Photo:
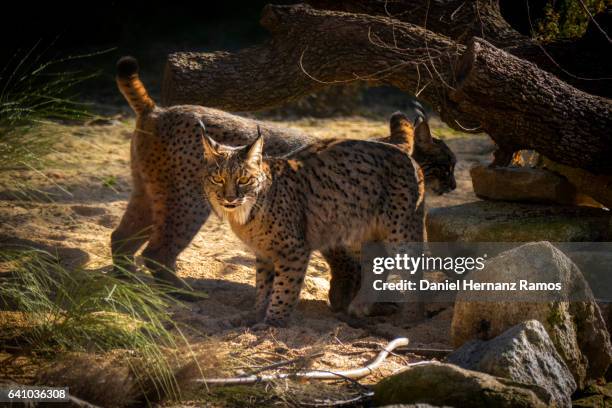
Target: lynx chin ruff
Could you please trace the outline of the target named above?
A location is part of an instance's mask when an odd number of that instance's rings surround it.
[[[384,142],[329,139],[316,142],[282,158],[263,157],[264,137],[260,134],[254,142],[244,146],[236,147],[220,144],[204,132],[202,140],[206,164],[203,175],[204,190],[215,212],[229,223],[232,229],[256,254],[256,311],[258,319],[273,325],[286,325],[298,300],[311,253],[320,249],[332,268],[332,284],[339,269],[346,275],[345,260],[350,265],[358,264],[357,254],[363,242],[375,240],[392,243],[425,241],[424,202],[425,179],[429,178],[435,192],[441,194],[454,188],[452,173],[454,157],[448,148],[437,144],[431,137],[424,121],[419,122],[416,131],[405,115],[398,113],[391,118],[391,136]],[[359,276],[357,269],[349,279],[350,285],[337,285],[334,300],[330,289],[330,299],[334,309],[345,309],[356,317],[368,315],[373,306],[357,293]],[[430,171],[424,172],[412,157],[417,151],[428,157]]]

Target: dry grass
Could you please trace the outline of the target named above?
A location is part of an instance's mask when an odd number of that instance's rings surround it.
[[[166,406],[251,406],[295,404],[324,396],[338,398],[356,393],[347,383],[333,384],[283,382],[267,385],[208,389],[194,385],[192,379],[202,376],[231,376],[262,366],[319,351],[324,354],[310,361],[311,368],[337,370],[363,365],[376,354],[378,345],[395,336],[408,336],[416,348],[421,344],[441,348],[447,347],[450,310],[437,314],[435,318],[421,325],[411,324],[403,314],[371,320],[363,327],[351,327],[330,312],[326,304],[329,271],[324,261],[317,255],[313,256],[300,303],[292,327],[259,332],[249,330],[249,315],[254,298],[253,256],[220,221],[212,217],[178,260],[179,274],[193,286],[208,293],[209,298],[180,307],[168,307],[171,318],[181,326],[196,356],[194,360],[188,347],[180,344],[177,351],[167,350],[172,356],[171,371],[181,392],[182,403],[173,402],[174,398],[163,399]],[[109,120],[77,125],[55,123],[42,125],[40,130],[61,135],[45,158],[51,164],[40,170],[21,168],[0,172],[0,244],[15,243],[41,248],[56,255],[63,268],[104,271],[110,264],[109,238],[124,210],[130,189],[129,168],[129,145],[134,119],[119,115]],[[134,386],[134,380],[125,358],[131,353],[126,347],[93,353],[86,349],[70,352],[42,363],[16,359],[12,363],[26,380],[70,384],[83,398],[104,406],[113,406],[115,399],[143,400],[142,386]],[[340,137],[363,138],[383,136],[388,133],[386,120],[352,117],[331,119],[305,119],[280,122],[322,137]],[[479,138],[461,136],[443,127],[433,127],[434,134],[448,138],[452,148],[461,153],[463,160],[458,167],[459,190],[451,195],[429,201],[434,205],[447,205],[472,199],[468,170],[470,162],[486,158],[488,145]],[[393,356],[367,382],[374,382],[402,367],[407,360],[403,357]],[[120,383],[123,378],[120,392],[105,394],[95,385],[101,381],[112,389]],[[39,194],[15,195],[14,184],[28,183],[27,194],[39,190]]]

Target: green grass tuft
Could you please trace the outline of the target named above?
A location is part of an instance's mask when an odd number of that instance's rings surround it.
[[[87,105],[77,100],[74,89],[79,84],[97,76],[98,72],[88,73],[70,69],[76,60],[92,57],[108,51],[57,58],[46,59],[49,49],[42,49],[38,42],[30,50],[17,52],[5,67],[0,70],[0,171],[17,167],[24,167],[37,165],[41,157],[50,150],[57,136],[40,131],[39,125],[52,120],[62,120],[79,121],[91,117]]]
[[[154,395],[156,399],[164,396],[174,399],[180,398],[180,391],[174,375],[173,352],[178,349],[179,343],[189,346],[173,321],[170,310],[180,304],[169,295],[173,288],[143,282],[133,275],[127,280],[119,279],[101,272],[81,269],[67,270],[48,254],[37,250],[2,250],[0,254],[0,268],[10,271],[0,282],[0,309],[17,311],[20,316],[20,323],[0,327],[0,348],[22,355],[42,357],[48,360],[63,353],[74,352],[103,353],[113,350],[130,350],[129,364],[144,395]]]

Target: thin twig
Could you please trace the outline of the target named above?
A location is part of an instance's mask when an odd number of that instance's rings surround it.
[[[389,343],[377,356],[371,363],[363,367],[335,372],[331,372],[320,370],[314,370],[305,372],[289,373],[281,373],[270,375],[263,375],[259,376],[253,375],[246,377],[220,378],[205,378],[193,380],[199,383],[223,385],[248,384],[267,382],[283,379],[296,378],[326,380],[344,378],[358,379],[369,375],[380,366],[392,351],[399,347],[406,347],[410,341],[406,338],[397,338]],[[429,361],[423,362],[412,363],[408,366],[421,365],[429,362]]]
[[[458,120],[454,120],[455,123],[464,131],[470,133],[477,132],[482,130],[481,126],[477,126],[472,128],[468,128],[462,125]]]
[[[454,20],[455,16],[465,4],[465,0],[458,8],[451,13],[450,18],[451,23]]]

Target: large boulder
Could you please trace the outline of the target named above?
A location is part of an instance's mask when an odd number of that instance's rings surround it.
[[[583,250],[574,251],[566,253],[579,268],[591,286],[609,333],[612,331],[612,246],[608,243],[594,243],[599,250],[595,251]]]
[[[384,379],[374,386],[374,406],[381,406],[391,404],[412,404],[423,403],[437,406],[470,407],[474,408],[485,407],[531,408],[549,406],[550,402],[547,398],[547,393],[537,386],[523,384],[502,378],[495,377],[488,374],[467,370],[451,364],[434,363],[414,366]]]
[[[534,319],[540,321],[546,329],[556,349],[567,365],[580,389],[584,388],[590,381],[603,376],[612,360],[612,348],[609,335],[604,321],[590,289],[581,272],[571,260],[548,242],[540,242],[523,245],[503,253],[488,261],[484,269],[474,271],[465,278],[481,282],[518,282],[523,279],[532,282],[561,282],[562,290],[553,293],[557,297],[552,301],[550,295],[537,292],[529,292],[530,301],[517,301],[510,298],[506,301],[483,301],[475,300],[474,292],[463,291],[458,293],[451,326],[451,336],[454,346],[458,347],[471,340],[489,340],[499,335],[508,329],[526,320]]]
[[[479,201],[455,206],[430,209],[427,216],[428,241],[435,242],[463,241],[468,242],[526,242],[539,241],[562,242],[582,241],[591,242],[612,240],[612,212],[596,208],[504,202]]]
[[[519,167],[491,167],[478,165],[471,168],[470,173],[475,194],[479,197],[485,199],[508,201],[542,203],[557,203],[567,205],[596,204],[593,200],[577,192],[576,188],[563,177],[549,170],[537,168]]]
[[[521,383],[538,385],[549,393],[551,402],[560,407],[572,407],[571,396],[577,388],[576,382],[564,361],[560,356],[542,324],[536,320],[530,320],[513,327],[491,340],[487,341],[476,340],[466,343],[447,357],[448,362],[467,369],[483,372],[499,377],[505,378]]]

